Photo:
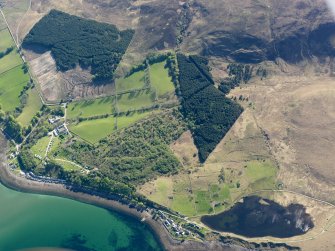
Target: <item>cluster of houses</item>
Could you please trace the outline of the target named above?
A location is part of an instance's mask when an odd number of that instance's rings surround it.
[[[175,236],[179,237],[186,236],[190,235],[190,232],[187,230],[183,229],[183,227],[178,224],[172,219],[166,216],[163,212],[159,211],[158,210],[159,217],[161,221],[162,221],[164,226],[169,232],[173,232]]]
[[[65,123],[61,124],[63,125],[58,126],[54,129],[52,133],[53,133],[55,137],[57,137],[61,135],[65,135],[69,134],[68,128],[67,127]],[[53,117],[48,119],[48,120],[50,124],[55,124],[61,120],[61,117],[57,116]]]
[[[10,153],[9,158],[12,159],[16,158],[19,154],[19,152],[17,151],[15,152]]]

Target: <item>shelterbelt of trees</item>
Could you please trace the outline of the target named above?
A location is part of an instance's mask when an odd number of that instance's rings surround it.
[[[191,130],[194,138],[195,144],[198,148],[200,161],[203,162],[207,159],[209,155],[230,129],[244,109],[238,104],[232,100],[226,97],[224,93],[219,90],[213,85],[214,81],[213,81],[209,71],[207,59],[197,56],[186,56],[182,54],[178,54],[177,57],[179,69],[179,86],[180,90],[179,94],[182,100],[182,112],[185,117],[191,121]]]
[[[128,29],[123,31],[119,31],[116,26],[110,24],[102,23],[67,14],[63,12],[55,10],[51,10],[48,15],[44,17],[36,24],[25,38],[22,45],[26,49],[51,51],[52,55],[56,62],[58,70],[65,71],[75,68],[78,64],[84,68],[91,67],[91,72],[94,76],[94,81],[112,80],[114,72],[122,57],[129,45],[135,31]]]

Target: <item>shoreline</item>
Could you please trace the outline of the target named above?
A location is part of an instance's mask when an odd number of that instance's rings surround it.
[[[157,241],[160,243],[163,250],[179,251],[186,250],[194,250],[201,251],[216,250],[220,251],[247,250],[241,246],[242,247],[228,245],[217,241],[206,241],[202,242],[192,241],[181,241],[173,239],[171,236],[161,223],[152,219],[150,214],[146,211],[140,212],[135,209],[116,201],[80,192],[75,192],[68,189],[63,185],[51,183],[44,183],[27,179],[24,177],[16,175],[9,169],[6,156],[7,142],[2,134],[0,137],[0,145],[3,149],[0,153],[0,182],[5,186],[10,189],[25,193],[31,193],[51,196],[55,196],[70,199],[102,208],[124,215],[131,217],[136,220],[145,222],[144,223],[149,227]]]

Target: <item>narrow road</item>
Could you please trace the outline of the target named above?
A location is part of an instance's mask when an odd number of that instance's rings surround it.
[[[48,153],[49,152],[52,145],[52,143],[54,138],[54,134],[52,132],[52,135],[50,139],[49,143],[46,149],[45,156],[46,158]]]
[[[27,10],[21,18],[19,24],[17,25],[16,34],[16,43],[19,47],[20,46],[19,39],[19,30],[22,22],[27,14],[30,10],[31,8],[32,0],[30,0],[29,3],[28,9]]]

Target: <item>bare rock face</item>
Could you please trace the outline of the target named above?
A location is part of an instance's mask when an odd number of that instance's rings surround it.
[[[291,63],[299,62],[303,59],[313,56],[335,55],[335,52],[332,40],[335,35],[335,23],[326,3],[324,0],[261,0],[257,1],[247,0],[214,0],[210,1],[202,0],[196,0],[188,6],[194,13],[186,35],[181,46],[183,50],[190,52],[196,51],[205,55],[226,57],[236,61],[250,63],[256,63],[265,60],[274,60],[278,56]]]

